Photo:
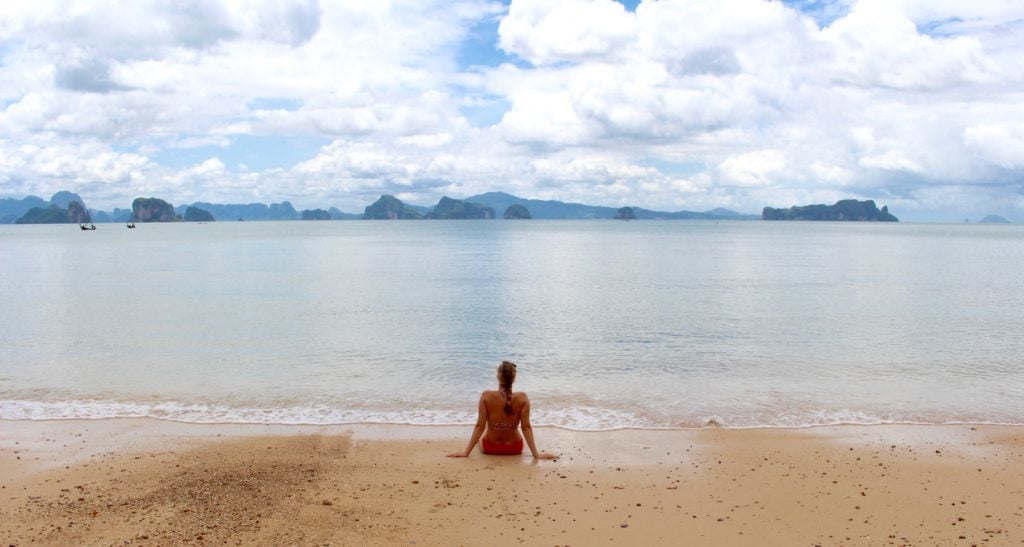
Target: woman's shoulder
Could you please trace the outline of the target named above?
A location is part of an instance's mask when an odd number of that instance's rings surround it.
[[[497,390],[484,390],[481,394],[481,399],[499,398],[504,401],[505,396],[503,391]],[[512,397],[513,401],[527,401],[529,396],[524,392],[513,392]]]

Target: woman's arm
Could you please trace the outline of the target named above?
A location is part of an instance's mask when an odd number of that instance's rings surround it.
[[[557,455],[550,454],[545,452],[539,452],[536,447],[534,439],[532,426],[529,419],[530,405],[529,399],[527,397],[521,413],[521,427],[523,435],[532,454],[535,459],[557,459]]]
[[[484,394],[482,393],[479,400],[478,407],[478,418],[476,423],[469,443],[464,452],[454,452],[447,455],[449,457],[468,457],[486,429],[486,420],[487,414],[486,405],[484,401]]]

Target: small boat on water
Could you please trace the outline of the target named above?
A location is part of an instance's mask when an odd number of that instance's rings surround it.
[[[126,226],[127,228],[132,229],[136,228],[136,227],[135,223],[130,223],[126,224]]]
[[[96,230],[97,229],[95,225],[93,224],[89,224],[91,225],[87,226],[84,224],[80,224],[80,229],[86,231]]]

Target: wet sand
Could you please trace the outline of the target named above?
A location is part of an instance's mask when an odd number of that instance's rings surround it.
[[[6,545],[330,544],[350,545],[1024,545],[1024,428],[989,426],[843,426],[800,429],[573,432],[543,427],[535,431],[541,449],[562,454],[557,462],[473,454],[469,459],[448,459],[445,453],[463,448],[469,427],[199,425],[140,419],[88,421],[0,421],[0,540]]]

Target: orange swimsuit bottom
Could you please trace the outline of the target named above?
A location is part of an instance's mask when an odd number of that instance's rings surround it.
[[[523,441],[520,437],[516,442],[509,444],[494,443],[485,439],[481,440],[482,449],[483,453],[491,455],[520,455],[523,450]]]

